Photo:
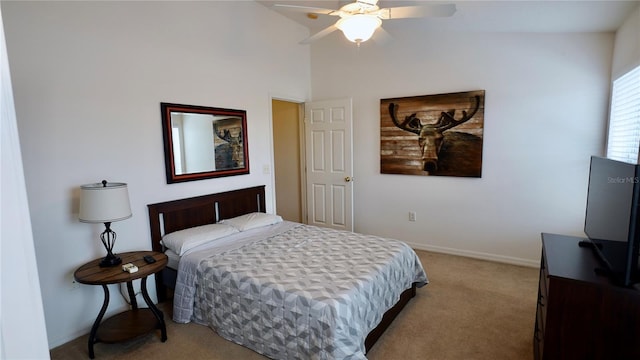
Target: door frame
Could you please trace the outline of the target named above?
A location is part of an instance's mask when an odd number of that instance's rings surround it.
[[[305,107],[307,103],[312,103],[312,100],[305,100],[292,96],[273,94],[269,94],[269,114],[270,148],[270,160],[272,165],[275,165],[275,156],[274,145],[275,143],[273,119],[273,101],[275,100],[298,104],[298,110],[299,132],[298,134],[300,147],[299,150],[299,163],[300,172],[299,172],[301,212],[302,223],[309,224],[308,200],[307,195],[308,191],[307,174],[307,162],[306,164],[307,153],[306,132],[307,128],[306,124],[307,120]],[[272,190],[272,200],[274,213],[277,207],[277,203],[275,191],[275,167],[271,172]],[[351,213],[351,231],[355,230],[355,216],[354,212],[355,200],[352,196],[351,203],[352,210]],[[348,98],[351,104],[351,120],[353,125],[353,101],[351,97]],[[355,164],[352,162],[351,177],[353,178]],[[353,148],[350,148],[351,156],[353,156]],[[353,129],[351,129],[352,134],[351,142],[353,142]],[[351,184],[353,192],[355,184]],[[316,100],[319,101],[329,101],[333,99],[326,100]]]
[[[307,204],[307,198],[306,165],[306,153],[304,107],[307,101],[295,97],[271,94],[269,97],[269,116],[270,122],[269,124],[271,136],[271,142],[270,146],[271,156],[271,164],[275,164],[275,159],[274,146],[275,142],[273,120],[273,101],[275,100],[298,104],[298,114],[299,130],[298,134],[300,147],[299,150],[300,157],[299,158],[300,165],[299,163],[300,172],[298,174],[301,188],[300,193],[302,223],[308,223]],[[275,165],[271,175],[273,185],[272,200],[274,213],[277,207],[275,189]]]

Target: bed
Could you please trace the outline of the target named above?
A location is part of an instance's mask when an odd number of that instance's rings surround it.
[[[153,250],[169,253],[164,245],[172,235],[203,228],[231,226],[236,232],[219,237],[220,248],[213,247],[209,243],[187,250],[176,258],[176,254],[170,255],[170,265],[155,276],[158,301],[174,300],[174,321],[199,323],[211,327],[221,336],[271,358],[331,359],[342,358],[365,359],[365,355],[398,314],[416,293],[416,289],[429,282],[417,256],[405,243],[394,240],[289,222],[265,212],[265,186],[248,188],[148,205]],[[244,229],[234,219],[259,219],[273,221],[267,225]]]

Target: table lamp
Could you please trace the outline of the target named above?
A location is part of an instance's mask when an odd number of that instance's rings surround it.
[[[123,220],[130,218],[132,214],[130,206],[128,191],[126,183],[110,183],[104,180],[100,183],[81,185],[80,200],[79,221],[89,223],[104,223],[106,229],[100,235],[101,240],[107,252],[107,256],[100,262],[100,267],[111,267],[119,264],[123,261],[113,253],[113,249],[116,238],[116,233],[110,228],[111,222]]]

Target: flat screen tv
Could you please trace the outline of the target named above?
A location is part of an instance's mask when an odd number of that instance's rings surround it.
[[[638,201],[640,194],[640,170],[638,165],[595,156],[591,156],[584,231],[589,240],[589,244],[604,265],[601,270],[617,284],[624,286],[630,286],[640,281],[640,272],[638,259],[640,243],[640,227],[638,209]]]

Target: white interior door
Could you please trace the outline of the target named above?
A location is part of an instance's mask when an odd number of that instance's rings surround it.
[[[306,175],[307,207],[307,224],[353,231],[353,175],[352,122],[352,99],[338,99],[336,100],[318,101],[305,104]]]

